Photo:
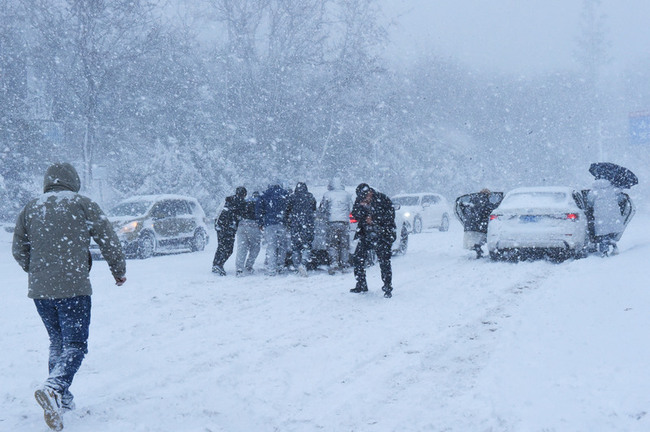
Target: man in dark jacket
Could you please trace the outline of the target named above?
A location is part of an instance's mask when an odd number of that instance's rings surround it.
[[[119,240],[110,223],[98,205],[90,199],[78,194],[80,187],[80,179],[74,167],[67,163],[58,163],[49,167],[44,177],[44,194],[28,203],[18,216],[14,232],[12,250],[14,258],[28,274],[28,297],[33,299],[50,338],[49,359],[49,376],[44,385],[35,392],[36,401],[43,407],[45,420],[50,428],[60,431],[63,427],[60,411],[74,408],[73,396],[68,389],[86,354],[91,311],[91,297],[92,291],[89,276],[91,264],[89,245],[91,236],[98,245],[117,284],[121,286],[125,282],[126,263]]]
[[[238,225],[246,209],[246,205],[245,198],[247,194],[247,190],[242,186],[236,188],[235,195],[226,197],[224,207],[215,223],[215,229],[217,233],[218,244],[213,261],[212,272],[222,276],[226,276],[223,266],[233,252],[235,239]]]
[[[286,243],[287,236],[286,223],[286,211],[289,192],[281,186],[281,182],[278,181],[269,185],[268,189],[261,195],[256,207],[256,214],[259,226],[263,228],[266,245],[266,259],[267,273],[272,276],[284,271],[287,248]]]
[[[355,238],[359,240],[354,255],[354,273],[357,286],[349,291],[356,293],[360,293],[368,291],[366,279],[365,264],[369,252],[374,249],[376,253],[380,266],[384,295],[387,299],[392,297],[392,283],[391,254],[392,244],[396,238],[395,210],[389,197],[376,191],[366,184],[361,182],[356,189],[356,198],[351,214],[358,222]]]
[[[287,204],[287,214],[292,246],[292,261],[301,276],[307,277],[306,265],[310,258],[312,243],[314,238],[315,222],[316,201],[312,193],[309,192],[306,184],[300,181],[296,186],[294,193],[290,195]]]
[[[461,208],[463,217],[464,235],[464,248],[476,251],[476,259],[481,258],[483,254],[482,247],[487,241],[487,232],[489,219],[490,215],[500,202],[500,200],[492,202],[491,197],[491,191],[483,188],[480,192],[470,195],[468,202],[462,203]]]

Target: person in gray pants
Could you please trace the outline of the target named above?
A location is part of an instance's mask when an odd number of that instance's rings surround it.
[[[262,232],[255,215],[255,209],[256,203],[259,198],[259,192],[254,192],[251,199],[246,201],[245,210],[243,214],[237,230],[236,240],[237,244],[236,261],[236,276],[242,276],[246,273],[251,274],[254,272],[253,266],[260,251]]]

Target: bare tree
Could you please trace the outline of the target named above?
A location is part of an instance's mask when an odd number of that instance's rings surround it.
[[[348,121],[352,117],[359,118],[367,113],[353,111],[350,96],[362,88],[375,69],[376,55],[375,48],[382,42],[383,30],[378,23],[376,0],[211,0],[216,18],[224,27],[225,42],[217,45],[217,55],[223,66],[224,105],[227,141],[236,146],[242,167],[264,167],[268,175],[277,174],[284,176],[314,174],[313,167],[324,168],[319,162],[334,160],[325,156],[336,153],[337,146],[334,142],[343,120]]]
[[[67,117],[66,121],[70,124],[75,120],[81,123],[81,140],[84,180],[87,185],[92,184],[92,168],[96,157],[98,128],[103,125],[102,98],[118,82],[123,78],[122,73],[128,64],[152,50],[159,49],[159,21],[153,13],[158,3],[154,1],[114,0],[22,0],[33,27],[40,33],[40,53],[42,65],[48,65],[50,69],[42,71],[42,76],[49,81],[51,96],[56,99],[55,105],[61,107],[55,114]]]

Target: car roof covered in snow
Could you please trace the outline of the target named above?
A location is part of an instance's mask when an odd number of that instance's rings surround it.
[[[188,196],[173,194],[159,194],[155,195],[140,195],[131,197],[124,200],[120,201],[120,204],[125,203],[141,201],[149,201],[154,202],[169,199],[179,199],[192,201],[199,202],[195,198]]]

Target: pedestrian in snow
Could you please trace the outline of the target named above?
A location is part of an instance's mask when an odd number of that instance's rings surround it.
[[[343,271],[349,267],[349,235],[350,223],[349,218],[352,207],[352,199],[351,194],[346,191],[340,178],[336,177],[331,179],[328,185],[328,189],[325,193],[319,206],[319,211],[321,211],[327,222],[327,247],[329,259],[328,274],[333,275],[338,269]]]
[[[280,182],[276,182],[268,186],[270,187],[261,195],[256,207],[256,216],[258,221],[258,225],[263,228],[266,245],[266,264],[268,274],[272,276],[284,271],[287,249],[286,209],[289,192],[282,187]]]
[[[356,187],[356,199],[352,209],[352,215],[358,222],[355,238],[359,240],[354,255],[354,272],[357,286],[349,291],[356,293],[360,293],[368,291],[366,279],[365,264],[370,250],[375,250],[380,266],[384,295],[387,299],[392,297],[392,280],[391,257],[392,244],[396,238],[395,210],[389,197],[382,193],[376,191],[364,182]]]
[[[252,274],[254,270],[253,267],[260,250],[261,239],[262,233],[261,228],[256,218],[255,209],[260,196],[258,191],[252,193],[252,198],[246,201],[244,211],[240,222],[237,231],[236,239],[237,243],[236,262],[236,275],[241,277],[245,273]]]
[[[625,229],[620,203],[624,201],[624,197],[619,189],[613,186],[611,182],[607,179],[597,178],[587,196],[588,203],[593,210],[595,240],[598,245],[599,252],[604,256],[608,256],[610,245],[614,254],[618,252],[616,240]]]
[[[476,251],[476,259],[482,258],[483,253],[482,247],[487,241],[487,233],[489,218],[493,210],[498,206],[498,202],[494,203],[490,200],[491,194],[490,190],[486,188],[477,193],[472,195],[469,201],[463,206],[462,210],[464,218],[463,222],[464,228],[464,248]]]
[[[75,168],[68,163],[55,163],[47,169],[44,179],[44,194],[28,203],[18,215],[14,232],[12,250],[14,258],[28,274],[28,297],[33,300],[49,336],[49,376],[42,387],[36,390],[35,398],[44,411],[44,418],[50,428],[60,431],[63,427],[61,412],[74,408],[73,396],[69,389],[87,351],[91,308],[91,297],[92,291],[89,276],[92,261],[89,249],[90,237],[94,239],[107,263],[117,285],[121,286],[126,280],[125,274],[126,270],[125,258],[119,241],[110,223],[98,205],[90,199],[79,194],[80,180]]]
[[[291,237],[292,257],[292,262],[301,276],[307,277],[306,266],[311,257],[311,249],[314,236],[315,223],[316,201],[312,193],[309,192],[306,184],[300,181],[296,186],[293,194],[290,195],[287,202],[287,217],[288,225]]]
[[[247,194],[245,187],[241,186],[236,188],[235,195],[226,197],[224,207],[215,223],[215,229],[217,233],[218,244],[213,261],[212,272],[222,276],[227,275],[223,266],[233,253],[235,238],[238,226],[245,209],[245,198]]]

